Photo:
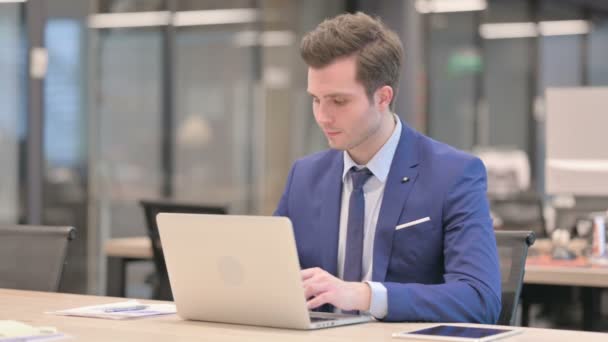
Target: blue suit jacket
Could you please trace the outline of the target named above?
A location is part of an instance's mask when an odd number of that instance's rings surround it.
[[[388,312],[385,321],[428,321],[496,323],[501,309],[500,273],[495,238],[486,195],[486,174],[484,165],[479,159],[422,135],[404,124],[402,132],[388,176],[377,224],[373,255],[372,281],[380,282],[387,288]],[[295,162],[288,176],[286,187],[275,214],[289,217],[293,224],[301,268],[319,267],[336,276],[342,185],[343,155],[341,151],[327,150],[306,157]],[[431,221],[398,230],[395,226],[429,216]],[[408,182],[401,181],[408,176]]]

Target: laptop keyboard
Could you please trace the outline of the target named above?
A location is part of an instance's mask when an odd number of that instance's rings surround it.
[[[336,319],[334,318],[318,317],[312,316],[310,317],[311,323],[323,322],[326,321],[331,321]]]

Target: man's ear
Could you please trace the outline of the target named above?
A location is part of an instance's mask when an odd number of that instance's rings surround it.
[[[392,86],[385,85],[377,89],[374,94],[374,100],[380,111],[383,112],[390,108],[390,104],[393,98],[394,94]]]

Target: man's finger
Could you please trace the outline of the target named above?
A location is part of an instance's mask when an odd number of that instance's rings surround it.
[[[316,296],[324,292],[328,291],[328,290],[331,286],[331,284],[327,282],[310,282],[304,286],[305,291],[305,295],[307,300],[314,296]]]
[[[310,268],[302,270],[301,269],[301,274],[302,280],[307,280],[307,279],[311,278],[321,272],[323,272],[323,270],[317,267],[313,268]]]
[[[330,299],[331,297],[330,292],[324,292],[318,296],[308,301],[307,304],[309,310],[315,309],[325,304],[330,303]]]

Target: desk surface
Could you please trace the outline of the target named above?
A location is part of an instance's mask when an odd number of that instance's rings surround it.
[[[533,265],[527,264],[525,274],[524,283],[529,284],[541,284],[571,286],[608,287],[608,267],[578,267],[546,265]],[[111,257],[116,257],[142,259],[152,259],[151,245],[148,237],[134,237],[130,238],[111,239],[105,244],[104,249],[107,255]],[[540,240],[538,249],[546,249],[548,241]]]
[[[36,326],[54,326],[63,333],[75,337],[75,341],[144,341],[148,342],[163,341],[262,341],[266,342],[281,341],[313,341],[317,342],[330,341],[334,342],[347,341],[399,341],[390,337],[393,332],[417,329],[430,326],[432,324],[412,323],[372,323],[312,331],[300,331],[180,320],[178,316],[174,315],[133,320],[118,321],[88,318],[58,316],[42,313],[51,310],[57,310],[81,306],[106,303],[121,299],[103,297],[0,289],[0,320],[12,319]],[[529,328],[521,328],[523,333],[504,340],[513,342],[564,341],[583,340],[587,342],[608,341],[608,334],[586,332]]]
[[[599,287],[608,288],[608,267],[583,267],[561,266],[533,265],[527,264],[525,270],[524,283],[529,284],[538,284],[553,285],[570,286]]]
[[[152,251],[149,237],[145,236],[146,237],[117,238],[108,240],[104,246],[104,250],[107,256],[112,257],[144,259],[152,259]]]

